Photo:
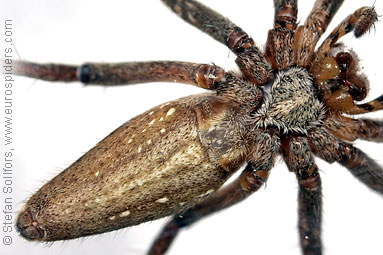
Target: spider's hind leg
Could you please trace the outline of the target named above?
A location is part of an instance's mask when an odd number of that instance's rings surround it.
[[[69,82],[80,81],[86,84],[108,86],[153,82],[176,82],[189,84],[208,89],[216,90],[216,84],[224,81],[226,72],[218,66],[207,64],[199,64],[187,62],[175,61],[160,61],[138,62],[114,63],[91,63],[80,66],[56,64],[43,64],[21,61],[14,61],[15,74],[37,79],[51,81],[60,81]]]
[[[292,136],[282,140],[282,153],[289,170],[295,173],[297,178],[299,187],[298,198],[298,204],[299,220],[298,224],[302,251],[304,255],[318,255],[322,254],[321,232],[322,196],[321,191],[321,181],[318,169],[313,158],[306,138]]]

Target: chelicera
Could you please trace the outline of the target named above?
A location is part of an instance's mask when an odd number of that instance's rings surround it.
[[[322,254],[321,229],[321,182],[318,169],[314,161],[314,155],[331,163],[337,162],[343,165],[363,183],[376,192],[383,193],[383,169],[365,154],[350,143],[356,139],[383,142],[383,121],[349,117],[383,109],[383,97],[364,103],[357,103],[367,97],[368,80],[360,71],[357,54],[338,42],[341,37],[352,31],[357,38],[367,32],[378,19],[374,7],[362,7],[343,20],[315,51],[315,46],[343,1],[317,0],[305,24],[297,25],[297,0],[274,0],[275,12],[274,27],[269,31],[265,52],[261,51],[242,29],[212,10],[197,2],[189,0],[163,0],[167,5],[182,18],[227,46],[237,57],[236,62],[241,72],[235,73],[214,65],[172,61],[135,62],[109,64],[90,63],[78,66],[16,62],[17,74],[44,80],[72,82],[76,81],[103,86],[160,81],[175,81],[194,85],[212,92],[166,103],[150,110],[126,123],[107,137],[81,158],[34,194],[20,213],[17,223],[18,230],[26,239],[42,241],[64,240],[106,232],[170,215],[175,215],[164,228],[151,248],[148,254],[164,254],[181,229],[212,213],[238,203],[256,191],[266,182],[277,155],[281,155],[291,172],[295,173],[299,184],[299,230],[303,254]],[[246,165],[240,176],[233,182],[221,187],[244,163]]]

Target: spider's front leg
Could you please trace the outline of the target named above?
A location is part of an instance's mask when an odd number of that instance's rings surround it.
[[[239,27],[226,18],[200,3],[192,0],[162,0],[167,5],[177,14],[183,19],[194,26],[213,37],[213,38],[229,47],[237,56],[236,62],[242,72],[248,79],[257,84],[263,84],[270,80],[272,70],[270,65],[255,44],[252,38]]]
[[[318,170],[313,158],[306,138],[293,136],[283,139],[282,144],[282,153],[289,170],[295,173],[298,181],[299,187],[298,199],[299,207],[298,211],[299,213],[299,230],[301,247],[304,255],[318,255],[322,254],[321,232],[322,197],[321,190],[321,181]]]
[[[275,154],[279,147],[279,139],[277,136],[271,135],[264,131],[259,133],[256,139],[255,144],[258,142],[263,142],[263,146],[254,149],[253,155],[255,156],[254,161],[248,163],[248,164],[239,177],[231,183],[223,187],[213,194],[200,202],[200,203],[181,214],[174,216],[164,227],[152,245],[147,255],[160,255],[165,254],[168,249],[179,232],[183,228],[191,225],[199,220],[216,212],[229,207],[245,199],[258,190],[266,181],[269,175],[269,172],[272,167]]]

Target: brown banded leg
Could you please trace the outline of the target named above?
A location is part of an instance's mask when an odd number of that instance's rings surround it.
[[[313,129],[309,135],[309,141],[311,149],[317,155],[330,163],[337,162],[344,166],[360,181],[373,190],[383,195],[383,168],[377,164],[374,160],[367,156],[364,152],[350,144],[341,141],[337,139],[323,129]]]
[[[294,62],[294,55],[293,48],[294,44],[295,30],[297,26],[297,0],[274,0],[275,13],[274,20],[274,28],[268,31],[268,37],[266,47],[266,57],[272,65],[273,69],[284,69],[290,67]]]
[[[167,5],[177,14],[183,19],[220,42],[228,46],[237,56],[236,63],[247,78],[257,84],[263,84],[267,82],[271,79],[271,74],[272,70],[270,65],[260,51],[255,45],[254,41],[239,27],[226,18],[211,9],[196,1],[190,0],[162,0]]]
[[[291,136],[282,140],[282,153],[289,170],[295,173],[297,178],[299,187],[298,198],[298,204],[299,220],[298,224],[299,228],[300,240],[302,251],[304,255],[318,255],[322,254],[321,232],[322,197],[321,190],[321,181],[317,167],[315,163],[306,138],[302,137]]]
[[[51,81],[62,81],[67,82],[80,81],[85,84],[100,85],[121,85],[151,82],[176,82],[190,84],[207,89],[215,89],[216,84],[223,81],[225,76],[225,71],[221,68],[217,66],[208,64],[198,64],[187,62],[168,61],[134,62],[106,64],[90,63],[79,66],[55,64],[41,64],[29,62],[15,61],[15,74],[32,78]]]
[[[259,189],[267,179],[269,173],[268,170],[260,170],[254,169],[255,166],[250,162],[238,178],[231,183],[218,190],[218,191],[198,204],[179,215],[175,215],[165,226],[161,231],[149,250],[148,255],[160,255],[165,254],[174,239],[182,228],[189,226],[202,218],[207,216],[213,213],[229,207],[243,200]]]
[[[357,10],[352,14],[345,18],[342,23],[337,26],[326,39],[319,48],[317,52],[318,55],[324,55],[328,54],[331,49],[341,37],[350,32],[354,30],[354,33],[357,38],[361,36],[365,33],[369,31],[370,29],[378,19],[377,13],[373,7],[362,7]]]
[[[294,53],[296,62],[297,65],[305,67],[309,65],[312,60],[315,47],[319,39],[324,32],[342,3],[343,3],[343,0],[317,0],[315,4],[304,25],[298,27],[297,32],[295,38]]]
[[[366,119],[355,119],[348,117],[339,115],[333,118],[330,118],[324,121],[324,126],[335,136],[339,139],[349,141],[355,141],[356,139],[360,139],[377,142],[383,142],[383,121]]]

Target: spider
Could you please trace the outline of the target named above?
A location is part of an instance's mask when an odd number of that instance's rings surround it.
[[[255,191],[265,182],[275,156],[280,153],[292,172],[296,173],[300,186],[300,227],[304,254],[320,254],[320,225],[320,218],[315,218],[308,229],[304,221],[309,220],[320,211],[320,179],[311,155],[310,151],[321,157],[332,157],[330,161],[334,160],[344,164],[359,163],[338,155],[352,148],[349,142],[356,138],[382,140],[382,123],[378,121],[365,121],[372,129],[362,129],[363,133],[358,132],[359,126],[354,126],[357,122],[341,114],[348,113],[353,114],[381,109],[381,97],[371,103],[355,105],[355,101],[361,101],[366,95],[366,78],[359,74],[357,58],[354,52],[347,52],[343,46],[334,42],[334,35],[341,37],[337,32],[329,36],[331,43],[327,46],[325,41],[314,56],[313,45],[311,50],[302,56],[295,56],[299,45],[292,44],[280,50],[281,55],[279,59],[273,56],[279,51],[269,47],[273,45],[270,36],[266,49],[265,67],[258,63],[249,67],[241,66],[250,53],[254,53],[257,49],[243,31],[236,27],[225,40],[221,39],[240,59],[238,63],[242,70],[242,77],[213,65],[197,65],[193,71],[198,79],[194,81],[186,80],[208,89],[216,90],[219,96],[229,98],[249,111],[245,113],[246,118],[239,120],[238,130],[249,121],[255,126],[250,131],[252,139],[259,139],[255,145],[260,147],[250,149],[252,155],[271,155],[263,167],[260,160],[248,159],[249,163],[238,180],[207,198],[200,204],[210,206],[219,193],[240,184],[246,196]],[[291,120],[290,114],[284,115],[283,108],[279,113],[278,107],[274,110],[270,100],[281,100],[290,87],[279,87],[275,86],[271,90],[271,84],[284,85],[294,83],[294,79],[299,80],[295,89],[307,94],[303,97],[298,96],[291,106],[298,117]],[[48,66],[25,62],[19,62],[19,74],[42,79],[61,79],[52,70],[59,66]],[[282,18],[289,18],[288,22],[276,22],[276,32],[293,33],[291,27],[296,22],[289,19],[297,15],[291,10],[296,10],[296,3],[276,3],[276,13],[282,12]],[[367,183],[381,193],[381,168],[367,159],[370,169],[376,171],[375,179],[367,179]],[[340,144],[336,155],[322,155],[323,150],[318,149],[318,143],[330,138],[334,140],[324,146]],[[238,96],[238,94],[232,95],[231,87],[227,86],[227,82],[234,86],[240,83],[242,87],[250,86],[251,95]],[[86,82],[88,78],[92,78],[92,65],[83,65],[79,72],[81,79]],[[363,33],[367,31],[377,16],[371,8],[362,10],[361,21],[366,15],[371,19],[368,26],[363,29]],[[186,208],[182,219],[176,216],[168,226],[185,221],[186,216],[196,210]],[[180,10],[180,6],[186,9],[195,7],[198,3],[191,1],[183,1],[187,3],[174,8],[176,12]],[[329,4],[333,11],[339,7],[340,1],[325,2],[318,1],[319,4]],[[231,192],[227,199],[235,199],[238,193],[238,200],[245,198],[240,193]],[[184,17],[204,24],[206,20],[188,15]],[[318,210],[313,214],[310,205],[314,202]],[[304,99],[313,100],[304,102],[295,107],[294,103]],[[58,72],[61,74],[73,76],[73,67],[71,72]],[[201,139],[210,142],[208,137],[201,134]],[[313,196],[314,200],[306,202],[307,196]],[[314,136],[321,132],[326,133],[319,138]],[[322,26],[326,27],[331,17]],[[160,63],[159,68],[165,67],[164,63]],[[351,101],[340,100],[352,97]],[[305,110],[306,105],[314,106]],[[329,70],[321,71],[329,65]],[[263,58],[262,53],[255,56]],[[285,104],[289,98],[283,98]],[[241,93],[240,88],[234,93]],[[168,238],[169,234],[160,236]],[[273,82],[281,79],[284,82]],[[229,80],[235,78],[235,83]],[[245,101],[247,96],[253,96]],[[343,131],[343,126],[349,127]],[[307,54],[309,59],[304,61]],[[357,28],[363,27],[360,23]],[[209,29],[207,25],[202,27]],[[308,87],[310,91],[304,91]],[[218,148],[222,147],[212,144]],[[278,30],[282,25],[283,29]],[[350,28],[349,24],[345,28]],[[298,59],[301,63],[293,59]]]

